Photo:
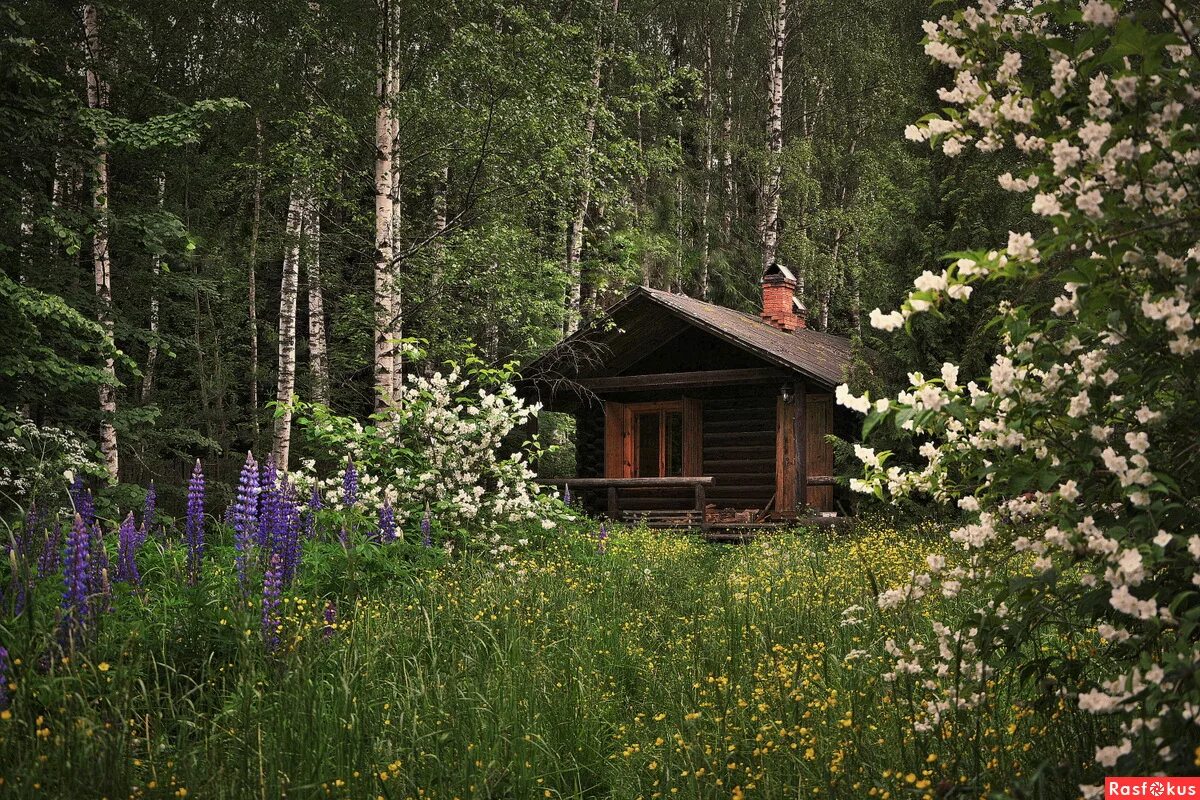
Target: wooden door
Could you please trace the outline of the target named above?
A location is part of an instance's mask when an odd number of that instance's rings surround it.
[[[807,504],[815,510],[833,511],[833,448],[825,437],[833,432],[833,396],[829,394],[808,394],[806,398],[806,472],[808,484],[806,494]]]

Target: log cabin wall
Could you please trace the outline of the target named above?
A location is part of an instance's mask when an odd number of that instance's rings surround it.
[[[703,399],[703,474],[717,479],[708,492],[709,502],[720,508],[747,509],[762,509],[770,502],[775,492],[776,450],[776,386],[762,385],[739,390],[710,391]]]

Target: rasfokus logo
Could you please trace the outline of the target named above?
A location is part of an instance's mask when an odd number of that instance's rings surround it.
[[[1112,800],[1116,798],[1179,798],[1194,798],[1200,800],[1200,777],[1107,777],[1104,782],[1105,790],[1105,800]]]

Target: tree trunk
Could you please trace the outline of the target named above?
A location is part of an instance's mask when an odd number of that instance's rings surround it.
[[[392,3],[388,0],[384,5],[379,44],[379,71],[377,79],[377,94],[374,183],[375,187],[374,344],[374,365],[376,394],[375,409],[380,411],[392,403],[396,381],[396,366],[394,338],[396,323],[395,300],[393,219],[395,199],[393,193],[394,148],[396,133],[394,116],[392,112],[392,92],[394,76],[392,37],[394,31]]]
[[[779,215],[781,195],[783,134],[782,115],[784,96],[784,55],[786,40],[787,0],[777,0],[777,6],[772,22],[772,41],[769,77],[769,106],[767,136],[768,152],[768,173],[763,197],[764,209],[762,217],[762,263],[764,269],[776,262],[779,234]]]
[[[97,319],[103,329],[109,345],[114,347],[114,328],[111,287],[111,266],[109,250],[109,208],[108,143],[102,134],[98,134],[95,143],[95,170],[92,197],[92,209],[95,217],[92,241],[92,255],[97,301]],[[110,480],[116,481],[118,476],[119,458],[117,434],[112,421],[117,411],[115,362],[112,356],[107,355],[103,367],[104,381],[99,390],[99,405],[101,414],[100,447]],[[86,75],[88,106],[93,110],[107,107],[107,88],[99,74],[101,55],[100,29],[97,8],[93,3],[84,5],[83,19],[87,60]]]
[[[160,327],[159,310],[159,285],[162,261],[161,254],[155,252],[152,256],[152,270],[149,325],[150,342],[144,371],[141,398],[143,404],[147,403],[153,387],[159,344],[158,340]],[[161,172],[157,180],[158,192],[158,208],[161,213],[164,207],[165,185],[165,174]]]
[[[725,40],[724,98],[722,128],[722,170],[724,189],[724,205],[722,223],[722,240],[727,245],[732,241],[732,227],[736,205],[732,153],[733,133],[734,71],[734,46],[741,18],[741,0],[736,0],[728,7]]]
[[[698,293],[701,299],[707,300],[709,295],[709,263],[710,259],[709,212],[711,197],[711,177],[713,161],[712,112],[713,99],[712,86],[712,50],[711,39],[705,38],[705,86],[703,99],[704,109],[704,127],[702,179],[702,195],[699,221],[701,241],[701,248],[698,281]]]
[[[305,205],[304,236],[304,249],[308,294],[309,348],[309,362],[312,398],[313,402],[328,405],[330,401],[329,392],[329,367],[322,280],[320,269],[320,204],[314,193],[310,194]]]
[[[295,387],[296,347],[296,317],[301,238],[306,206],[306,191],[295,180],[291,188],[286,223],[284,256],[282,270],[278,335],[277,400],[279,407],[276,411],[273,452],[276,465],[282,470],[287,470],[292,416],[290,406]]]
[[[581,319],[582,279],[580,264],[586,214],[590,200],[592,173],[592,154],[600,95],[602,62],[601,43],[598,38],[591,79],[591,96],[585,120],[584,133],[584,145],[582,157],[581,183],[572,216],[567,229],[564,270],[568,283],[565,301],[563,333],[569,335],[577,330]],[[618,13],[620,0],[613,0],[612,14]]]
[[[261,117],[255,116],[255,173],[251,231],[249,247],[248,268],[248,296],[247,303],[249,327],[249,401],[254,446],[258,445],[260,434],[258,385],[259,371],[259,361],[257,315],[257,288],[256,284],[257,250],[261,224],[262,195],[263,127]]]

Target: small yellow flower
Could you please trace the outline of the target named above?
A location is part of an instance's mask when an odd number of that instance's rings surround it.
[[[111,665],[107,662],[101,662],[97,668],[100,672],[105,672],[109,671]]]

